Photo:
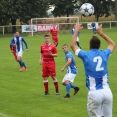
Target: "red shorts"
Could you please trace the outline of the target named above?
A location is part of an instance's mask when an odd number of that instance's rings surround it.
[[[17,60],[17,56],[15,51],[15,47],[11,46],[10,47],[10,48],[13,54],[15,59]]]
[[[58,37],[56,36],[52,36],[52,38],[53,42],[57,42],[58,44]]]
[[[14,57],[17,61],[17,57],[16,52],[13,52]]]
[[[42,67],[42,77],[56,76],[56,67],[55,62],[43,62]]]

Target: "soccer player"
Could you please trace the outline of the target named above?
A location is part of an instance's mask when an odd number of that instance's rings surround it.
[[[13,54],[16,61],[17,61],[16,49],[15,45],[16,44],[12,42],[14,41],[12,41],[15,36],[15,33],[14,36],[10,42],[10,49]]]
[[[80,32],[79,31],[76,39],[76,42],[77,46],[81,48],[80,44],[79,43]],[[75,24],[71,31],[72,37],[74,34],[75,28]]]
[[[93,33],[94,36],[96,33],[96,23],[92,21],[91,25]]]
[[[89,91],[88,94],[87,108],[89,117],[112,117],[112,112],[113,96],[110,88],[108,82],[108,61],[109,57],[112,53],[114,50],[116,46],[115,42],[103,32],[102,27],[102,23],[101,25],[97,27],[97,32],[108,44],[108,45],[107,49],[101,50],[99,50],[101,42],[99,38],[97,36],[93,36],[90,41],[89,45],[90,51],[87,52],[82,50],[78,47],[75,44],[75,40],[79,31],[82,31],[80,30],[84,28],[83,27],[80,23],[79,25],[76,25],[75,30],[74,36],[73,36],[71,44],[71,47],[74,53],[80,58],[81,58],[84,64],[86,77],[86,85]]]
[[[57,48],[58,44],[58,37],[59,39],[58,35],[58,31],[55,27],[55,24],[52,29],[49,30],[51,31],[49,31],[52,36],[52,40],[54,44],[54,46],[55,44]]]
[[[65,65],[61,70],[62,73],[65,69],[66,67],[67,69],[67,73],[64,77],[62,81],[62,83],[65,87],[66,85],[66,92],[67,92],[66,96],[63,97],[66,98],[70,98],[70,88],[73,88],[74,90],[74,95],[79,91],[79,87],[74,86],[73,83],[77,73],[77,69],[75,60],[71,52],[69,51],[67,43],[66,45],[65,43],[62,47],[62,49],[65,54],[66,65],[65,63]]]
[[[52,80],[53,78],[54,87],[55,85],[56,95],[59,95],[59,92],[58,81],[56,77],[56,67],[54,57],[57,57],[58,55],[58,53],[55,45],[50,43],[50,37],[49,35],[45,35],[44,38],[45,43],[41,45],[40,49],[41,49],[40,53],[40,57],[39,62],[42,66],[42,72],[43,82],[45,90],[44,95],[48,95],[49,94],[49,90],[48,85],[49,85],[48,81],[48,77],[51,76]]]
[[[19,71],[21,72],[25,67],[26,72],[28,69],[28,68],[24,62],[23,62],[22,58],[24,49],[23,44],[24,43],[26,47],[27,52],[28,50],[28,46],[24,38],[19,35],[21,34],[17,31],[16,30],[15,36],[12,40],[11,43],[13,43],[16,49],[16,51],[17,59],[21,66]]]
[[[21,65],[19,61],[18,60],[17,56],[16,51],[15,43],[13,43],[13,39],[16,37],[14,33],[14,36],[10,42],[10,49],[13,54],[16,61],[19,62],[20,67],[21,67]]]

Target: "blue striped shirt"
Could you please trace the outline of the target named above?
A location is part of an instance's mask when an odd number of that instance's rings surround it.
[[[68,73],[77,74],[77,72],[76,63],[72,53],[69,51],[68,51],[65,56],[66,63],[68,60],[68,58],[71,58],[71,64],[67,67],[67,71]]]
[[[108,80],[108,67],[107,69],[108,63],[108,59],[111,53],[110,49],[100,50],[96,49],[92,49],[88,52],[81,50],[76,50],[75,54],[80,58],[81,58],[84,64],[85,71],[86,77],[86,86],[87,86],[89,90],[95,90],[104,89],[109,87]]]
[[[16,44],[16,52],[23,51],[24,51],[23,42],[25,45],[27,50],[28,48],[28,46],[24,38],[22,37],[13,37],[10,43],[10,45],[15,44]]]

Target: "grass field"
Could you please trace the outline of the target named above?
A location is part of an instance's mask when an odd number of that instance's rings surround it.
[[[87,113],[87,109],[86,105],[87,101],[87,89],[85,85],[85,77],[83,64],[81,60],[75,56],[79,72],[74,82],[74,84],[80,87],[80,89],[79,93],[74,96],[73,94],[73,90],[71,90],[71,98],[69,99],[62,99],[62,98],[66,93],[65,88],[61,83],[63,76],[67,73],[65,72],[61,73],[61,69],[65,63],[64,54],[62,51],[61,46],[66,43],[66,44],[70,45],[71,39],[71,35],[69,34],[59,35],[60,40],[59,38],[58,53],[59,53],[57,58],[55,58],[56,62],[57,70],[57,77],[59,82],[60,94],[61,95],[56,95],[55,92],[54,86],[51,78],[49,78],[49,86],[50,94],[46,96],[43,95],[44,91],[43,82],[41,75],[41,67],[38,62],[40,49],[40,45],[44,42],[43,37],[43,35],[40,35],[32,37],[28,37],[27,35],[23,34],[22,36],[24,37],[28,44],[29,48],[29,52],[24,52],[23,58],[25,62],[29,69],[28,71],[19,72],[19,65],[15,60],[9,48],[9,44],[13,34],[11,35],[0,35],[0,90],[0,117],[88,117]],[[109,60],[108,68],[109,70],[109,78],[110,86],[112,90],[114,98],[113,109],[113,117],[117,117],[117,75],[117,60],[116,62],[117,56],[117,47],[114,52],[111,56]],[[80,43],[82,47],[83,50],[89,50],[89,41],[92,35],[92,31],[90,30],[83,30],[81,33],[80,39]],[[117,44],[117,28],[113,28],[115,29],[104,29],[105,33],[108,34]],[[100,49],[104,49],[107,47],[107,43],[102,39],[101,38],[102,43]]]

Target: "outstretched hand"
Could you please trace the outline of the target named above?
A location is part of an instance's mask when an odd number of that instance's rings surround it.
[[[97,28],[97,30],[96,28],[97,32],[99,35],[103,34],[102,25],[101,23]]]
[[[83,28],[82,24],[76,24],[75,27],[75,31],[77,32],[81,32],[79,31],[83,29]]]

